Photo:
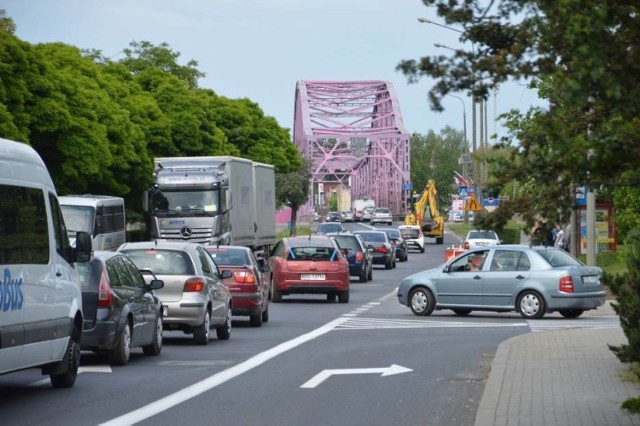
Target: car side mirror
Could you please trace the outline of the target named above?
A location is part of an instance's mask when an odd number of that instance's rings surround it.
[[[92,241],[91,236],[88,232],[80,231],[76,235],[76,244],[74,256],[76,262],[82,263],[90,261],[92,256]]]
[[[233,275],[232,271],[228,270],[224,270],[219,273],[219,277],[222,279],[231,278]]]
[[[149,291],[154,290],[158,290],[164,287],[164,280],[154,279],[150,281],[150,282],[146,287],[148,292]]]

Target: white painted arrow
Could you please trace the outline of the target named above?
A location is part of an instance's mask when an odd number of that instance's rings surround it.
[[[362,374],[381,374],[381,376],[387,376],[409,372],[414,370],[394,364],[390,365],[392,366],[380,368],[366,368],[344,369],[330,369],[324,370],[302,385],[301,388],[314,388],[333,375]]]

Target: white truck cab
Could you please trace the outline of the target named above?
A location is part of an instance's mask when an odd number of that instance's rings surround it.
[[[91,254],[91,236],[87,233],[79,233],[75,249],[70,245],[54,185],[44,163],[35,150],[26,144],[0,138],[0,374],[33,367],[42,368],[43,374],[49,374],[53,387],[71,387],[75,382],[79,363],[82,326],[81,295],[78,277],[71,263],[88,261]]]

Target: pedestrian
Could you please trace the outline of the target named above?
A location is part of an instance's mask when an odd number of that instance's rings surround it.
[[[564,241],[564,250],[568,252],[570,252],[571,248],[570,243],[571,245],[570,239],[571,241],[571,226],[569,223],[566,228],[563,235]]]
[[[554,243],[554,247],[564,249],[564,231],[560,225],[556,223],[555,227],[556,231],[556,237]]]

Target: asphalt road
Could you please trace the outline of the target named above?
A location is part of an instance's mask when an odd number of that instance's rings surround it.
[[[374,281],[361,283],[353,276],[350,303],[327,302],[323,296],[285,296],[284,303],[270,305],[270,321],[259,328],[249,327],[247,318],[234,318],[232,334],[229,341],[211,340],[208,346],[194,346],[191,337],[178,332],[166,332],[162,354],[157,357],[146,357],[137,349],[126,367],[109,367],[105,360],[89,352],[83,352],[81,373],[73,389],[55,390],[36,369],[0,376],[0,416],[3,425],[113,424],[194,425],[309,425],[472,425],[495,350],[500,342],[515,335],[529,332],[528,324],[515,314],[473,314],[468,317],[458,317],[449,311],[438,311],[428,318],[417,317],[396,301],[395,290],[402,277],[443,263],[445,248],[455,241],[453,236],[446,234],[444,246],[427,239],[426,253],[411,252],[408,262],[398,262],[395,270],[384,270],[383,266],[374,266]],[[347,224],[352,229],[363,225]]]

